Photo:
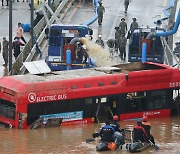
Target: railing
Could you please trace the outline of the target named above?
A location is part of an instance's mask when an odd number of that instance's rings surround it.
[[[177,66],[179,69],[180,64],[180,60],[173,52],[173,50],[171,50],[167,42],[165,37],[161,37],[161,41],[164,48],[164,54],[165,58],[163,58],[167,60],[164,62],[168,65],[173,66]],[[169,57],[170,54],[173,58],[173,59],[170,58],[169,60],[170,55]]]
[[[32,46],[31,40],[28,41],[28,42],[21,53],[20,54],[17,59],[14,63],[13,66],[13,70],[12,74],[22,74],[24,73],[26,69],[23,65],[23,62],[27,62],[32,61],[33,58],[36,53],[36,45]],[[37,38],[37,44],[40,45],[43,41],[45,37],[45,30],[48,26],[47,25],[47,21],[46,23],[45,17],[43,17],[34,28],[34,34]],[[56,16],[58,16],[62,10],[68,2],[73,1],[71,0],[55,0],[54,5],[54,9],[56,10],[54,14]],[[54,23],[56,20],[57,19],[53,16],[51,16],[49,22],[50,25]]]

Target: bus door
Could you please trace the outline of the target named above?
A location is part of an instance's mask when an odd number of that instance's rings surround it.
[[[95,118],[95,122],[99,123],[101,122],[105,122],[107,120],[112,120],[114,115],[117,115],[115,114],[119,115],[117,109],[117,102],[118,98],[116,97],[103,97],[99,98],[96,98],[96,109]]]

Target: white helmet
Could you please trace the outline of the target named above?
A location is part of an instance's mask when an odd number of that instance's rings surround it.
[[[84,49],[88,49],[86,47],[86,45],[82,45],[83,50]]]
[[[99,38],[103,37],[101,36],[103,35],[98,35]]]

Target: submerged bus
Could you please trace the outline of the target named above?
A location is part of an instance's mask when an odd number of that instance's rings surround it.
[[[46,31],[47,36],[48,34],[48,54],[46,58],[46,62],[51,70],[54,71],[66,70],[68,65],[72,65],[71,66],[71,69],[77,69],[93,67],[91,65],[91,63],[83,63],[83,59],[82,61],[78,61],[76,60],[76,56],[77,56],[75,51],[77,47],[76,44],[70,44],[70,42],[73,38],[78,37],[84,37],[87,35],[91,36],[93,33],[92,29],[88,26],[84,25],[67,25],[61,24],[63,25],[56,24],[52,24]],[[67,63],[67,56],[66,51],[69,50],[71,51],[70,60],[71,61],[70,64]]]
[[[100,67],[76,70],[58,71],[43,75],[34,75],[30,74],[10,76],[5,76],[0,79],[0,123],[15,128],[31,128],[33,123],[40,118],[50,118],[54,117],[63,118],[62,125],[79,124],[83,124],[97,122],[103,122],[108,119],[111,120],[113,115],[118,115],[121,120],[129,120],[131,119],[140,118],[145,115],[151,118],[169,117],[175,110],[179,108],[178,104],[180,99],[180,70],[163,64],[147,62],[143,63],[139,62],[133,62],[135,63],[122,64],[111,67]]]
[[[129,40],[128,58],[128,61],[131,62],[141,62],[142,60],[142,43],[144,43],[144,41],[147,45],[147,49],[146,60],[150,62],[161,63],[163,64],[164,62],[164,48],[161,41],[160,37],[154,37],[151,39],[146,39],[147,35],[153,32],[161,31],[151,28],[137,28],[139,29],[135,29],[130,39]]]

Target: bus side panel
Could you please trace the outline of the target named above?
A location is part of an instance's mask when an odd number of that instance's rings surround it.
[[[164,109],[160,110],[155,110],[147,111],[139,112],[131,113],[121,114],[120,117],[121,122],[122,120],[135,119],[142,118],[143,115],[147,115],[149,119],[150,118],[159,118],[166,117],[170,117],[170,109]]]
[[[94,118],[85,118],[81,120],[68,121],[64,122],[63,121],[61,125],[64,126],[68,125],[72,125],[85,124],[94,123]]]

